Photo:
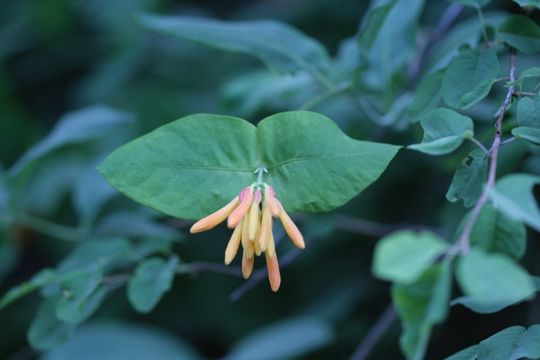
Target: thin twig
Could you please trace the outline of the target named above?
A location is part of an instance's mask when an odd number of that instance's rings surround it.
[[[177,266],[176,273],[179,274],[197,274],[201,272],[211,272],[234,276],[238,277],[242,277],[242,273],[240,268],[236,266],[227,266],[223,264],[216,263],[200,262],[193,262],[191,263],[181,264]]]
[[[490,151],[479,141],[475,138],[473,137],[468,138],[468,139],[481,149],[486,155],[490,155]]]
[[[14,222],[42,234],[61,240],[72,242],[80,242],[82,233],[78,228],[66,226],[27,214],[20,214],[15,218]]]
[[[435,43],[439,41],[448,31],[458,16],[460,15],[464,8],[464,6],[456,3],[452,3],[441,17],[440,20],[427,40],[418,57],[412,61],[409,67],[409,79],[413,80],[412,83],[417,79],[424,64]]]
[[[491,155],[488,177],[487,182],[480,197],[472,210],[460,236],[454,245],[448,251],[447,256],[454,256],[460,253],[465,254],[469,252],[470,248],[470,236],[482,208],[489,198],[490,193],[495,186],[496,178],[498,154],[501,143],[502,131],[502,123],[505,115],[511,104],[513,96],[515,92],[515,77],[516,67],[515,62],[516,58],[515,53],[512,49],[510,55],[510,68],[509,73],[510,85],[502,105],[495,123],[495,135],[490,149]]]
[[[319,104],[324,101],[336,95],[351,89],[351,84],[347,83],[344,83],[333,88],[329,89],[325,92],[314,97],[304,103],[298,110],[308,110]]]
[[[373,327],[369,330],[368,334],[364,337],[362,341],[355,350],[350,359],[351,360],[362,360],[366,359],[369,354],[378,342],[387,331],[396,319],[397,318],[395,310],[393,304],[389,304],[383,312],[379,317]]]

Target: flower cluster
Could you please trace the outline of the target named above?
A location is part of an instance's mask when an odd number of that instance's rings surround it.
[[[272,229],[273,225],[273,219],[279,218],[282,223],[287,234],[295,245],[301,249],[306,248],[302,234],[286,212],[276,196],[275,190],[270,186],[264,183],[256,183],[245,188],[232,200],[226,205],[220,209],[195,223],[190,229],[190,233],[197,233],[211,229],[226,219],[228,227],[234,230],[225,251],[225,264],[229,265],[235,257],[241,244],[243,249],[242,264],[242,273],[245,279],[249,278],[253,270],[255,256],[265,255],[271,289],[275,292],[279,289],[281,281],[279,266]]]

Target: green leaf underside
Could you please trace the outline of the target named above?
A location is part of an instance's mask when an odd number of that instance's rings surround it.
[[[540,67],[532,67],[527,69],[522,72],[521,73],[519,77],[520,81],[522,79],[531,78],[540,77]]]
[[[473,123],[470,118],[459,114],[452,110],[444,108],[439,108],[432,111],[421,121],[421,125],[424,131],[424,136],[421,144],[417,144],[409,145],[408,148],[432,155],[441,155],[449,153],[453,151],[459,147],[465,139],[473,136]]]
[[[495,206],[509,217],[518,221],[522,221],[536,230],[540,232],[540,212],[534,196],[532,192],[534,186],[540,182],[540,177],[527,174],[520,173],[508,175],[497,181],[496,188],[489,194]]]
[[[318,319],[306,317],[290,319],[276,323],[255,331],[250,335],[242,339],[234,345],[230,352],[225,358],[227,360],[250,360],[254,359],[261,360],[286,359],[296,358],[328,344],[334,338],[334,333],[331,327],[325,322]]]
[[[487,96],[499,72],[499,63],[495,51],[491,49],[469,49],[461,52],[451,63],[447,69],[444,76],[442,86],[442,95],[445,102],[452,107],[464,109],[469,108]]]
[[[68,340],[74,332],[76,325],[60,321],[55,315],[55,307],[56,299],[52,298],[43,302],[40,307],[28,330],[28,340],[32,347],[39,350],[44,350],[53,348],[62,344]]]
[[[519,100],[518,105],[518,124],[523,127],[526,127],[540,129],[540,94],[535,97],[524,97]]]
[[[304,111],[277,113],[261,121],[257,127],[241,119],[227,116],[196,114],[186,117],[164,126],[117,149],[100,166],[100,171],[113,186],[136,201],[172,216],[191,219],[202,217],[224,205],[237,195],[241,189],[256,181],[255,171],[260,165],[269,169],[263,180],[275,188],[278,197],[288,211],[326,211],[342,205],[360,192],[379,177],[398,150],[397,146],[355,140],[345,135],[334,122],[320,114]]]
[[[515,0],[513,1],[517,3],[522,7],[535,7],[539,9],[540,9],[540,0]]]
[[[485,5],[491,1],[492,0],[452,0],[452,2],[461,4],[472,7],[481,7]]]
[[[487,176],[487,155],[480,149],[474,149],[460,164],[456,171],[449,189],[446,195],[447,200],[451,202],[455,202],[459,200],[463,200],[464,206],[469,207],[473,206],[482,193],[483,184]]]
[[[522,126],[512,129],[512,133],[516,138],[520,138],[531,142],[535,144],[540,144],[540,129],[536,128],[526,127],[520,127]]]
[[[382,26],[384,25],[384,21],[389,12],[392,8],[394,6],[394,2],[390,2],[390,3],[382,5],[374,9],[370,12],[365,25],[360,31],[357,37],[357,41],[359,46],[365,50],[370,50],[376,39]]]
[[[534,325],[526,329],[521,326],[512,326],[501,331],[484,340],[477,345],[472,346],[457,353],[445,359],[447,360],[473,360],[477,359],[482,360],[507,360],[530,359],[536,359],[540,358],[540,325]]]
[[[428,75],[423,78],[418,87],[414,98],[408,109],[411,122],[416,123],[424,118],[434,109],[438,106],[442,98],[441,88],[445,69],[443,69]]]
[[[535,292],[534,284],[531,278],[523,268],[506,256],[495,254],[488,254],[478,250],[472,250],[469,254],[463,257],[458,263],[456,275],[459,283],[465,295],[473,302],[479,306],[507,306],[525,300]]]
[[[422,274],[433,262],[436,258],[446,251],[448,245],[442,240],[433,234],[425,232],[420,233],[416,233],[408,231],[402,231],[390,235],[379,241],[376,248],[374,257],[373,270],[374,274],[379,278],[402,284],[410,284],[417,280]]]
[[[302,69],[316,76],[327,69],[329,65],[329,57],[324,47],[316,41],[284,23],[268,20],[227,22],[202,18],[144,15],[140,18],[143,25],[150,29],[174,35],[186,40],[221,50],[226,51],[243,53],[254,56],[262,61],[268,66],[279,71],[286,72],[296,71]]]
[[[420,360],[424,358],[432,326],[441,322],[446,318],[448,311],[448,307],[451,288],[451,276],[450,265],[448,262],[430,266],[414,284],[404,285],[395,284],[392,288],[392,297],[398,313],[403,323],[403,331],[400,341],[401,347],[406,355],[407,359]]]
[[[471,246],[480,248],[485,251],[507,255],[515,259],[519,259],[524,255],[526,248],[526,228],[522,223],[514,220],[496,209],[490,204],[486,204],[482,209],[470,236]]]
[[[526,54],[533,54],[540,51],[540,27],[532,20],[526,16],[518,15],[512,15],[499,27],[499,38],[511,46]]]
[[[173,256],[168,262],[160,258],[150,258],[140,263],[136,270],[135,275],[131,278],[127,288],[129,301],[137,311],[144,313],[150,312],[157,304],[163,295],[171,288],[176,268],[179,259]]]

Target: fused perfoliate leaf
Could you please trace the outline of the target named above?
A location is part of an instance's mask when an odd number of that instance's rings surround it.
[[[355,140],[345,135],[335,123],[323,115],[305,111],[292,111],[273,115],[261,121],[257,127],[241,119],[228,116],[198,114],[186,117],[159,128],[115,150],[99,167],[100,171],[114,187],[129,197],[145,205],[172,216],[191,219],[201,218],[222,207],[238,195],[241,189],[257,180],[255,170],[261,166],[268,170],[264,180],[276,190],[284,207],[289,211],[307,211],[314,212],[327,211],[342,205],[358,194],[379,177],[398,150],[398,146]]]

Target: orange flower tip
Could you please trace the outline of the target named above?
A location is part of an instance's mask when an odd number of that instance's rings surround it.
[[[244,255],[242,259],[242,274],[244,278],[244,279],[248,279],[251,275],[252,271],[253,271],[254,259],[253,257],[249,258],[248,257]]]
[[[266,258],[268,274],[268,278],[269,280],[270,286],[273,292],[277,292],[279,289],[281,282],[281,277],[280,273],[279,264],[276,256],[271,257],[267,256]]]

